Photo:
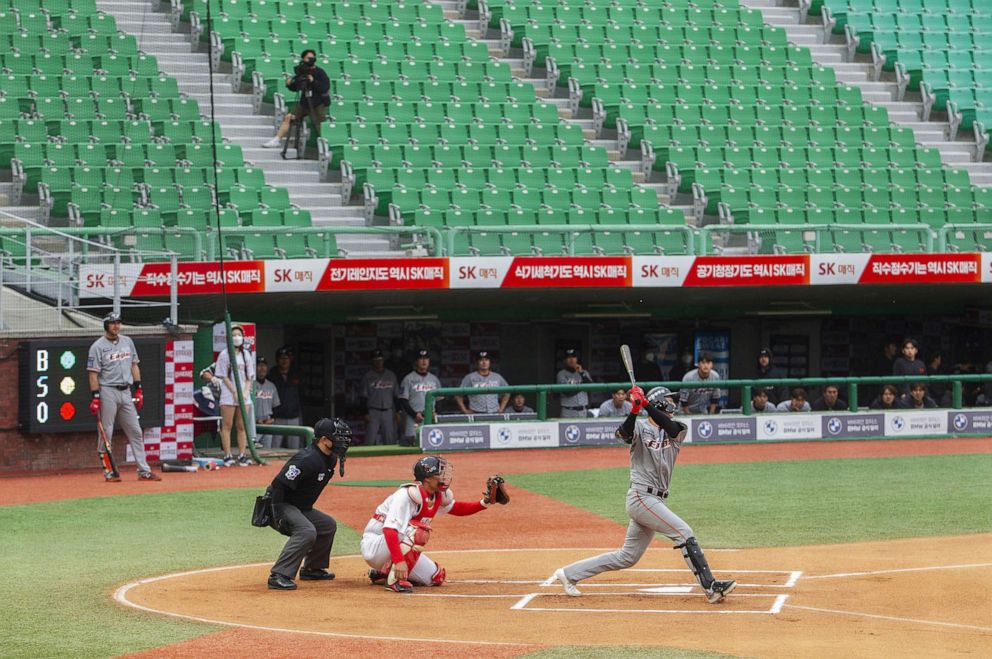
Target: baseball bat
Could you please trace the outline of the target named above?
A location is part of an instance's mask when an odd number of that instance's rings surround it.
[[[97,422],[98,432],[104,447],[103,460],[105,469],[110,472],[113,477],[119,477],[120,475],[115,459],[112,453],[111,445],[101,419],[97,415]]]
[[[620,347],[620,355],[630,380],[631,386],[636,386],[636,384],[633,367],[633,363],[629,346],[623,343]]]

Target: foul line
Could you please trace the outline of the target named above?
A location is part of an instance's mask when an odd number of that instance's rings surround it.
[[[988,567],[992,567],[992,563],[982,563],[978,564],[968,564],[944,566],[937,566],[894,569],[871,571],[829,574],[825,575],[806,576],[804,579],[821,579],[876,575],[898,573],[925,571],[944,570]]]
[[[934,621],[884,615],[842,610],[837,610],[797,605],[784,605],[788,608],[816,612],[850,616],[871,618],[891,621],[921,624],[974,630],[988,632],[992,632],[992,628],[972,625]]]

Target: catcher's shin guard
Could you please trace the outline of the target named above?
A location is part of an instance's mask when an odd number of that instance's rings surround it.
[[[431,586],[441,586],[446,578],[446,570],[442,567],[438,566],[438,567],[431,579]]]
[[[683,544],[675,546],[675,549],[681,549],[684,558],[703,590],[709,590],[714,582],[714,578],[711,571],[706,558],[701,548],[694,537],[690,537]]]

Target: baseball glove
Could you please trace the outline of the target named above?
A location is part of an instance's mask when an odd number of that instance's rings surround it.
[[[505,504],[509,503],[510,498],[506,490],[504,478],[500,475],[493,475],[487,481],[484,493],[483,501],[487,506],[495,503],[506,505]]]

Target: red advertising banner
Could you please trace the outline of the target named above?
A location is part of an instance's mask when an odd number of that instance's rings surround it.
[[[178,295],[196,295],[221,293],[222,287],[222,278],[220,266],[213,262],[185,262],[178,265]],[[264,291],[264,268],[263,261],[226,261],[224,267],[227,293],[251,293]],[[137,296],[160,296],[167,297],[170,293],[171,272],[169,263],[152,263],[144,265],[131,290],[130,295]]]
[[[809,285],[809,255],[792,255],[770,256],[700,256],[696,258],[684,282],[684,286],[762,286]]]
[[[976,283],[981,281],[980,264],[980,254],[964,254],[942,253],[940,254],[872,254],[858,282],[868,284],[921,283]]]
[[[331,259],[315,289],[320,291],[341,290],[386,289],[443,289],[448,287],[448,258],[399,258],[397,259]]]
[[[631,287],[631,261],[629,257],[605,257],[514,257],[500,288],[522,288],[545,287],[565,288],[572,287]]]

